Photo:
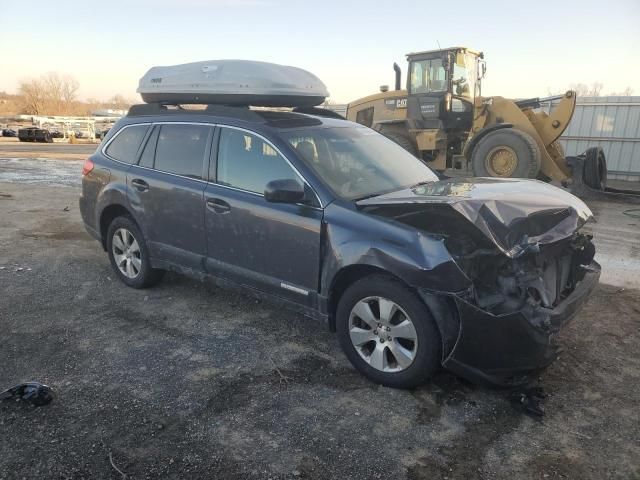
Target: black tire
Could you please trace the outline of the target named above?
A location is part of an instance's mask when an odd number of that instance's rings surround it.
[[[536,178],[540,172],[541,162],[541,154],[538,146],[534,139],[525,132],[511,128],[504,128],[489,133],[477,143],[471,155],[471,160],[474,176],[487,177],[526,178]],[[507,147],[503,150],[515,154],[516,166],[501,176],[500,172],[489,168],[489,155],[493,156],[499,151],[501,147]]]
[[[121,216],[115,218],[108,227],[107,234],[107,250],[112,267],[115,273],[122,282],[128,286],[138,289],[146,288],[154,285],[160,281],[164,275],[164,271],[152,268],[149,259],[149,252],[142,234],[134,220],[128,216]],[[131,233],[139,247],[139,257],[140,267],[135,277],[131,278],[121,271],[117,263],[114,253],[114,236],[121,228]]]
[[[597,190],[605,190],[607,178],[607,166],[603,150],[599,147],[591,147],[584,152],[584,182],[590,187]]]
[[[406,150],[413,155],[417,157],[418,153],[416,148],[414,144],[408,136],[398,132],[392,131],[384,131],[384,130],[380,132],[386,137]]]
[[[394,278],[383,275],[373,275],[362,279],[349,286],[340,299],[337,309],[336,318],[336,325],[338,337],[344,352],[354,367],[372,381],[392,388],[413,388],[428,381],[441,366],[441,338],[434,320],[428,309],[418,296],[409,288]],[[415,329],[417,340],[415,356],[411,364],[402,370],[395,372],[385,372],[375,368],[362,358],[351,340],[349,330],[349,321],[352,310],[357,303],[366,298],[378,296],[395,302],[410,317]],[[373,346],[377,345],[376,341],[372,341]]]

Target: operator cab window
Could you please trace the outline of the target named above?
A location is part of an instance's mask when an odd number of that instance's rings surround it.
[[[218,151],[217,176],[217,181],[221,184],[256,193],[263,194],[266,186],[271,180],[293,179],[304,185],[303,181],[283,157],[269,144],[260,138],[247,132],[228,128],[222,128],[220,138]]]
[[[453,93],[456,95],[470,98],[472,94],[469,83],[469,72],[464,63],[460,64],[456,61],[454,64],[452,84],[453,84]]]
[[[196,179],[202,179],[204,158],[207,144],[212,128],[204,125],[178,124],[165,124],[160,127],[156,147],[154,168],[157,170]]]
[[[356,115],[356,122],[367,127],[371,127],[373,123],[374,111],[374,107],[370,107],[365,109],[358,111]]]
[[[411,94],[415,94],[437,92],[442,92],[447,90],[446,72],[441,58],[436,58],[427,60],[415,61],[411,64],[410,81]]]
[[[113,139],[109,144],[105,152],[110,157],[121,162],[130,164],[135,162],[137,153],[144,137],[149,128],[149,125],[136,125],[123,128]]]

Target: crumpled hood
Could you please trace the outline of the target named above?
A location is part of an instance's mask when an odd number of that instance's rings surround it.
[[[357,202],[358,207],[394,206],[393,211],[398,212],[403,204],[413,208],[420,204],[431,205],[441,205],[455,210],[475,226],[508,257],[515,258],[526,252],[532,245],[552,243],[570,237],[594,215],[584,202],[564,190],[537,180],[481,178],[454,178],[426,184],[362,200]],[[402,222],[402,215],[393,214],[393,218]]]

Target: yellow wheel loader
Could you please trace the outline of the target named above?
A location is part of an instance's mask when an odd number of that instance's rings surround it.
[[[382,86],[379,93],[356,100],[348,104],[346,118],[378,131],[426,162],[432,169],[440,173],[453,169],[468,170],[475,176],[538,178],[595,191],[604,191],[606,179],[606,163],[601,148],[590,148],[582,156],[566,158],[558,140],[571,120],[576,103],[576,94],[572,91],[554,97],[513,100],[498,96],[488,97],[481,96],[481,85],[486,69],[483,53],[463,47],[442,49],[408,54],[408,76],[405,89],[401,89],[401,68],[395,63],[395,90],[389,91],[388,86]],[[554,104],[553,109],[548,113],[539,108],[548,103]]]

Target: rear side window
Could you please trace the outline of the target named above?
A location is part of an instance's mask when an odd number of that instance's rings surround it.
[[[155,169],[166,172],[197,179],[202,179],[203,165],[207,143],[212,128],[204,125],[177,124],[173,125],[165,124],[160,127],[155,154]]]
[[[153,168],[155,154],[158,135],[160,128],[159,126],[156,126],[147,141],[140,158],[139,165],[148,168]]]
[[[149,125],[135,125],[123,128],[114,138],[110,143],[106,150],[106,154],[113,159],[129,164],[134,163],[136,159],[136,155],[144,137],[149,129]]]

